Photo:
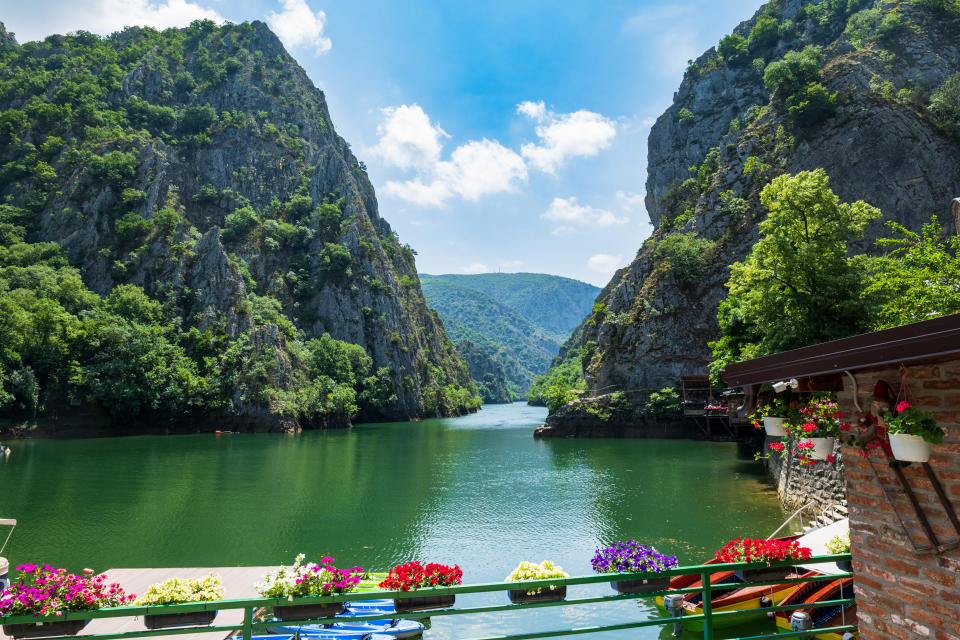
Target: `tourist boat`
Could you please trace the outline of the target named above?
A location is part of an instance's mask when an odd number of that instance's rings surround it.
[[[750,614],[716,618],[713,623],[714,628],[727,628],[765,619],[768,613],[766,607],[780,604],[797,588],[797,584],[787,583],[774,585],[738,587],[737,584],[745,581],[733,571],[717,572],[711,576],[712,596],[712,613],[752,610]],[[777,538],[785,541],[796,540],[800,546],[810,548],[813,555],[824,555],[829,553],[826,549],[826,541],[848,529],[848,520],[843,520],[812,530],[805,534]],[[690,592],[682,597],[682,615],[702,615],[702,593]],[[797,565],[808,575],[823,575],[843,572],[834,562]],[[670,580],[668,589],[699,587],[702,583],[700,575],[679,575]],[[703,631],[703,620],[682,622],[683,627],[692,631]],[[670,615],[664,604],[664,595],[656,597],[657,608],[665,615]],[[800,577],[801,572],[784,576],[790,578]],[[716,559],[710,559],[703,564],[716,564]]]
[[[753,610],[751,614],[716,618],[713,622],[713,628],[726,628],[766,619],[767,615],[766,607],[781,603],[797,586],[791,583],[761,586],[738,586],[743,580],[733,571],[725,571],[712,574],[710,582],[712,589],[712,613]],[[684,594],[682,602],[682,615],[702,615],[702,594],[697,591]],[[671,580],[670,589],[697,587],[703,585],[700,575],[677,576]],[[683,621],[682,626],[691,631],[703,631],[703,620]],[[656,603],[659,610],[665,615],[670,615],[665,606],[663,596],[657,596]],[[786,578],[800,577],[798,575],[785,575]]]
[[[802,604],[810,604],[818,602],[848,598],[853,596],[853,578],[848,577],[825,582],[814,582],[802,584],[782,601],[780,605]],[[857,623],[856,603],[845,605],[839,605],[828,607],[804,608],[793,610],[807,613],[812,621],[813,629],[833,627]],[[776,626],[791,631],[790,617],[794,611],[780,611],[776,613]],[[845,633],[828,632],[811,636],[821,640],[843,640]],[[853,638],[859,638],[858,634],[853,631]],[[818,575],[812,571],[804,575]]]
[[[395,638],[411,638],[423,635],[424,625],[416,621],[404,619],[393,619],[391,620],[334,623],[330,625],[311,624],[296,626],[281,625],[266,627],[267,632],[273,634],[290,634],[297,632],[302,636],[311,638],[326,637],[327,632],[333,631],[340,640],[354,640],[354,634],[358,634],[362,637],[371,634],[386,634]]]

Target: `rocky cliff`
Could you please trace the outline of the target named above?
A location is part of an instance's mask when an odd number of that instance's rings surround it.
[[[649,137],[646,205],[656,229],[629,266],[619,271],[598,296],[594,313],[585,320],[563,353],[584,356],[583,373],[590,389],[652,389],[677,384],[680,374],[704,373],[712,355],[706,343],[719,337],[716,314],[729,274],[728,265],[743,259],[757,237],[756,223],[766,214],[759,205],[758,192],[776,175],[823,167],[830,176],[830,185],[843,201],[864,200],[882,209],[884,217],[916,230],[935,213],[944,221],[960,181],[960,158],[955,111],[960,93],[958,50],[960,11],[955,3],[924,0],[901,2],[779,0],[768,4],[688,67],[671,107],[654,124]],[[869,229],[865,250],[883,229],[882,220]]]
[[[435,314],[426,308],[414,263],[414,252],[400,241],[379,213],[373,188],[364,167],[333,127],[324,97],[263,22],[218,26],[199,20],[186,29],[129,28],[105,38],[83,32],[20,45],[0,28],[0,165],[0,196],[21,215],[28,242],[55,241],[92,291],[104,297],[121,284],[139,285],[150,297],[163,302],[166,317],[185,332],[191,328],[214,337],[211,358],[220,358],[240,341],[268,360],[259,375],[272,392],[259,396],[241,385],[223,389],[234,414],[283,415],[283,395],[301,391],[295,379],[305,360],[289,342],[303,343],[324,335],[362,347],[372,361],[379,395],[376,402],[360,402],[361,417],[394,419],[459,413],[474,405],[472,380]]]
[[[517,399],[507,385],[507,376],[501,363],[484,350],[469,340],[461,340],[456,343],[456,349],[466,363],[477,388],[478,393],[484,404],[501,404],[510,403]]]

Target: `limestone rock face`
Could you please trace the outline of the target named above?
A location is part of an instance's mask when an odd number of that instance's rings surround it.
[[[334,338],[363,346],[396,394],[391,403],[365,418],[404,419],[450,413],[445,396],[474,392],[468,371],[447,337],[442,324],[424,303],[411,248],[403,244],[380,214],[373,187],[364,167],[333,127],[324,96],[263,22],[221,26],[198,21],[188,29],[161,32],[133,27],[99,40],[121,65],[94,63],[93,75],[119,74],[108,93],[96,96],[99,112],[113,114],[125,136],[110,136],[109,121],[56,133],[64,142],[64,152],[46,158],[55,173],[55,187],[36,209],[32,241],[56,241],[82,273],[86,285],[103,296],[122,283],[132,283],[179,308],[185,326],[215,327],[234,338],[255,330],[251,310],[254,300],[269,297],[279,302],[280,310],[307,339],[328,333]],[[70,56],[68,38],[54,35],[34,48],[34,56]],[[16,180],[0,180],[0,196],[21,207],[30,195]],[[138,235],[120,233],[122,216],[142,217],[148,229]],[[30,123],[18,143],[40,147],[47,135]],[[257,339],[252,342],[275,351],[281,360],[292,357],[284,343]],[[0,109],[23,109],[30,96],[0,99]],[[19,45],[0,25],[0,49]],[[0,149],[5,159],[24,149]],[[132,174],[124,174],[125,158],[132,158]],[[60,85],[42,88],[54,96]],[[83,37],[96,45],[97,37],[86,33]]]
[[[747,60],[736,65],[720,59],[713,48],[689,67],[670,107],[656,120],[649,137],[646,206],[656,230],[630,265],[618,271],[596,299],[605,312],[589,316],[563,350],[584,349],[584,373],[592,393],[605,388],[629,391],[676,386],[680,375],[704,373],[711,356],[707,343],[718,337],[717,306],[725,296],[730,264],[744,259],[757,237],[757,223],[765,215],[757,196],[764,185],[777,175],[824,167],[830,178],[830,185],[842,201],[864,200],[882,210],[884,217],[916,230],[935,213],[951,233],[950,203],[960,189],[960,145],[955,133],[938,123],[929,107],[929,95],[959,70],[960,20],[939,17],[910,3],[872,5],[867,1],[835,15],[821,11],[813,2],[797,0],[768,5],[733,31],[746,38],[762,13],[770,13],[780,25],[777,41],[750,53]],[[770,96],[749,58],[767,64],[811,44],[821,47],[824,62],[819,81],[838,98],[835,114],[809,126],[792,123],[782,96]],[[700,269],[678,273],[668,268],[664,241],[671,236],[691,233],[709,242]],[[866,9],[878,11],[878,21],[896,10],[901,27],[884,35],[876,28],[855,44],[846,28],[852,13]],[[863,249],[871,250],[873,239],[887,232],[881,220],[869,227]]]

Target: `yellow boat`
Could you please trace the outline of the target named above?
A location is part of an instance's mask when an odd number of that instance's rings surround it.
[[[784,605],[807,603],[848,598],[853,596],[853,579],[848,577],[831,581],[826,583],[820,582],[803,584],[781,602]],[[826,628],[857,623],[856,603],[844,606],[799,609],[795,611],[803,611],[810,615],[813,622],[813,629]],[[776,613],[776,625],[782,629],[791,630],[790,616],[793,611],[782,611]],[[820,640],[843,640],[844,633],[828,632],[811,636]],[[858,632],[853,632],[854,638],[859,638]],[[816,575],[814,571],[806,575]]]

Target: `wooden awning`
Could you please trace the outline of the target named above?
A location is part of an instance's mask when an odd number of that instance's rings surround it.
[[[746,386],[797,378],[806,378],[893,364],[938,359],[955,354],[960,358],[960,313],[818,344],[729,365],[721,372],[724,379],[730,386]]]

